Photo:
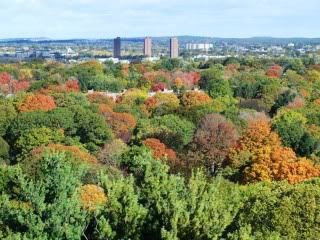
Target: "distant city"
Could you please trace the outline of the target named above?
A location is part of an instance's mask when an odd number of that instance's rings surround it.
[[[299,57],[317,53],[320,51],[320,38],[281,38],[259,37],[242,39],[198,37],[194,36],[180,36],[176,37],[160,37],[130,38],[100,39],[93,40],[89,39],[54,40],[42,38],[34,39],[6,39],[0,40],[0,61],[25,61],[39,59],[54,60],[64,62],[80,62],[92,59],[96,59],[100,61],[126,62],[143,61],[154,61],[163,57],[178,58],[187,58],[197,60],[207,60],[213,58],[237,57],[254,56],[261,58],[282,57],[280,56],[293,57]]]

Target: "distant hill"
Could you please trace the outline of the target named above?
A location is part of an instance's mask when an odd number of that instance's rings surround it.
[[[284,38],[262,37],[240,38],[223,38],[215,37],[193,36],[178,36],[180,44],[191,43],[201,43],[205,42],[210,43],[221,43],[234,44],[245,45],[250,44],[273,45],[284,45],[289,43],[302,44],[320,44],[320,38]],[[0,39],[0,43],[5,44],[5,43],[12,44],[30,44],[34,43],[41,44],[105,44],[104,43],[108,44],[112,43],[113,39],[51,39],[43,37],[41,38],[20,38]],[[136,42],[142,42],[145,37],[137,37],[135,38],[122,38],[122,41],[135,43]],[[163,37],[153,37],[153,42],[165,42],[169,41],[170,37],[168,35]]]

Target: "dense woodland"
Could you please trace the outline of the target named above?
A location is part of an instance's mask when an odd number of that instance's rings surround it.
[[[320,64],[309,58],[290,58],[262,59],[246,57],[242,59],[230,58],[199,63],[175,59],[162,59],[156,63],[124,64],[102,63],[91,61],[78,64],[68,64],[38,61],[0,65],[0,239],[14,240],[77,239],[218,239],[242,240],[320,239]],[[115,100],[106,92],[119,93]]]

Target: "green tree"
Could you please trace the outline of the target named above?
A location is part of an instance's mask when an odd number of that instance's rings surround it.
[[[131,177],[125,178],[121,176],[116,178],[111,178],[106,175],[101,177],[102,188],[103,187],[108,196],[108,201],[97,217],[97,228],[95,232],[97,239],[141,239],[142,229],[148,210],[139,203],[139,196],[135,188],[134,179]]]
[[[163,116],[155,117],[151,119],[143,120],[140,121],[137,126],[137,138],[140,140],[153,137],[159,139],[167,145],[176,149],[180,149],[184,146],[191,142],[194,134],[195,128],[194,124],[191,122],[175,115],[165,115]]]
[[[247,232],[251,238],[246,239],[311,239],[315,240],[319,238],[319,231],[320,227],[319,216],[319,180],[295,185],[290,185],[286,183],[263,183],[246,186],[244,190],[244,203],[232,225],[228,230],[229,233],[236,232],[241,233],[244,229],[251,230]],[[242,238],[234,238],[237,239],[244,239]]]
[[[189,216],[189,222],[185,229],[181,232],[183,233],[181,239],[193,239],[197,240],[204,239],[221,239],[226,229],[233,221],[241,206],[241,195],[238,186],[220,178],[208,180],[206,175],[203,172],[199,171],[191,177],[187,186],[187,205]]]
[[[0,136],[4,136],[11,122],[17,115],[17,113],[13,104],[11,104],[5,101],[4,102],[0,100]]]
[[[8,161],[9,155],[10,146],[8,144],[1,136],[0,138],[0,164],[3,161]]]
[[[52,130],[48,128],[43,127],[41,128],[33,128],[27,131],[26,131],[19,137],[14,146],[15,151],[16,151],[20,154],[24,155],[29,153],[35,148],[41,146],[45,146],[49,144],[50,143],[58,143],[63,141],[64,137],[63,131],[59,130]]]
[[[85,226],[85,213],[81,211],[81,206],[79,202],[78,189],[81,183],[80,180],[84,172],[79,166],[73,165],[67,160],[63,154],[46,155],[41,161],[39,168],[40,175],[34,176],[25,176],[20,170],[10,182],[15,182],[17,187],[15,196],[11,196],[6,193],[1,195],[0,200],[1,207],[0,210],[0,235],[2,239],[80,239]],[[6,189],[11,189],[7,185]]]
[[[109,126],[107,126],[102,116],[99,115],[89,110],[82,108],[74,108],[75,114],[74,119],[75,125],[77,129],[76,135],[80,137],[81,143],[85,144],[90,151],[95,152],[112,138],[112,132]]]
[[[290,147],[294,149],[297,149],[302,138],[304,136],[307,119],[301,114],[293,110],[287,110],[285,111],[279,112],[272,121],[272,126],[274,130],[278,133],[282,140],[285,146]]]

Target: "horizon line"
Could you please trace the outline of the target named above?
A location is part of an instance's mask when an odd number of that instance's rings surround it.
[[[184,37],[207,38],[216,39],[250,39],[259,38],[280,39],[320,39],[320,35],[319,37],[307,37],[299,36],[291,37],[287,37],[281,36],[283,37],[267,36],[259,36],[237,37],[221,37],[198,35],[179,35],[165,36],[167,35],[161,36],[151,36],[149,35],[132,37],[128,36],[123,36],[119,35],[121,36],[116,36],[125,39],[144,39],[145,37],[158,38],[171,38],[175,37],[179,38]],[[6,40],[40,40],[44,41],[49,40],[47,41],[54,40],[52,41],[67,40],[112,40],[117,37],[97,38],[84,37],[66,38],[62,38],[42,37],[8,37],[4,38],[0,38],[1,41]]]

